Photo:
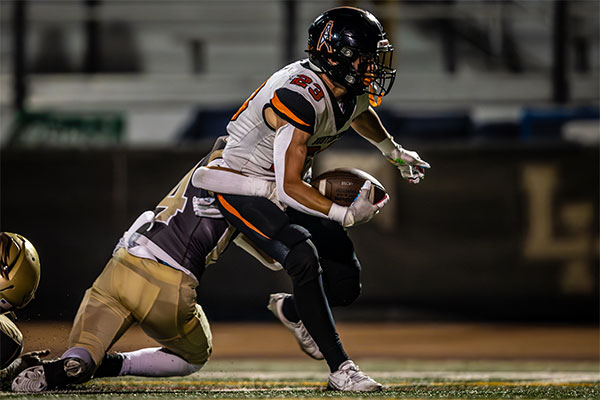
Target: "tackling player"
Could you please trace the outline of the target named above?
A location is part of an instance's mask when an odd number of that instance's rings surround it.
[[[206,190],[191,185],[192,173],[221,154],[224,141],[219,139],[211,153],[190,170],[158,204],[154,210],[142,213],[120,239],[111,258],[100,275],[86,292],[76,315],[69,337],[69,348],[59,359],[29,368],[21,372],[12,382],[12,390],[19,392],[35,392],[63,388],[70,384],[81,383],[93,377],[132,375],[143,376],[178,376],[187,375],[200,369],[212,353],[212,339],[209,325],[202,309],[196,302],[196,290],[206,265],[214,263],[227,246],[235,231],[221,216],[214,199]],[[107,354],[108,350],[134,323],[138,323],[145,333],[163,347],[147,348],[125,353]],[[274,184],[234,174],[229,181],[233,188],[241,188],[246,193],[265,197],[273,191]]]

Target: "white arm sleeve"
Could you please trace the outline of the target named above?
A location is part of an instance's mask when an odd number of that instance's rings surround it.
[[[277,194],[279,201],[301,212],[323,218],[328,218],[327,215],[303,205],[286,193],[284,187],[285,165],[285,156],[292,139],[295,127],[291,124],[287,124],[277,130],[274,142],[274,165],[277,188]]]
[[[384,156],[389,157],[395,149],[398,149],[402,147],[394,141],[393,137],[388,137],[384,139],[380,142],[376,142],[373,140],[365,137],[370,143],[379,149]]]
[[[228,194],[254,196],[270,198],[274,189],[274,182],[269,181],[254,177],[250,177],[225,170],[205,167],[199,167],[194,172],[192,178],[192,185],[196,187],[215,192]]]

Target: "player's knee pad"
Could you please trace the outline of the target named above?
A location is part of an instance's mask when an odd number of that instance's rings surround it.
[[[274,238],[277,245],[281,247],[281,253],[284,257],[280,261],[286,271],[291,278],[294,284],[303,284],[317,277],[319,272],[319,266],[317,252],[313,244],[308,240],[311,236],[309,231],[300,225],[290,224],[282,227]]]
[[[305,241],[311,237],[310,232],[305,228],[299,225],[293,224],[289,224],[281,228],[277,233],[274,239],[280,242],[290,249],[290,250],[298,244]]]
[[[310,240],[306,240],[297,244],[291,248],[285,261],[284,266],[294,285],[303,285],[317,278],[321,272],[316,249]]]
[[[212,353],[212,346],[207,348],[201,348],[193,354],[186,354],[185,359],[189,364],[194,365],[199,365],[198,369],[207,362],[210,357]]]

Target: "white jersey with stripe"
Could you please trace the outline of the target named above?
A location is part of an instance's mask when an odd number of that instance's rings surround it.
[[[307,144],[307,160],[304,173],[309,168],[315,155],[337,141],[349,127],[353,119],[369,108],[368,95],[353,97],[342,103],[338,103],[316,72],[310,69],[308,59],[291,63],[275,73],[252,94],[233,117],[227,128],[229,139],[223,154],[223,158],[227,166],[248,176],[257,176],[267,180],[275,180],[274,163],[274,144],[276,133],[265,121],[264,110],[269,107],[278,115],[295,127],[311,134]]]

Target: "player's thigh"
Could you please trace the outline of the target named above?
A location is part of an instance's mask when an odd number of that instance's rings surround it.
[[[118,293],[115,293],[113,282],[119,280],[125,267],[114,256],[91,287],[86,292],[77,312],[69,338],[69,347],[83,347],[90,352],[95,363],[99,365],[105,353],[122,335],[133,323],[132,313],[121,303]]]
[[[140,323],[142,330],[163,346],[193,364],[202,364],[207,360],[212,351],[212,338],[208,321],[201,308],[196,302],[196,296],[197,280],[184,273],[159,264],[164,269],[159,273],[154,272],[155,277],[163,280],[160,293],[153,307],[148,314]],[[171,275],[176,276],[178,281],[174,285],[172,279],[164,279]]]
[[[287,212],[291,222],[305,227],[310,233],[311,239],[317,250],[322,271],[322,278],[325,291],[331,306],[349,305],[357,298],[361,290],[361,267],[355,252],[353,244],[345,229],[336,222],[308,215],[289,208]]]
[[[5,315],[0,315],[0,370],[6,367],[20,355],[23,347],[23,338],[22,334],[13,321]]]
[[[251,242],[271,257],[283,264],[293,242],[287,239],[288,234],[283,233],[289,231],[290,221],[286,214],[268,199],[260,197],[233,195],[219,195],[217,197],[217,203],[221,212],[227,221],[246,236]]]
[[[338,223],[327,219],[309,215],[290,208],[286,211],[291,223],[299,225],[307,229],[310,234],[312,243],[314,244],[318,252],[320,258],[332,260],[342,264],[346,264],[349,268],[354,269],[359,266],[352,241],[348,235],[347,231]]]

